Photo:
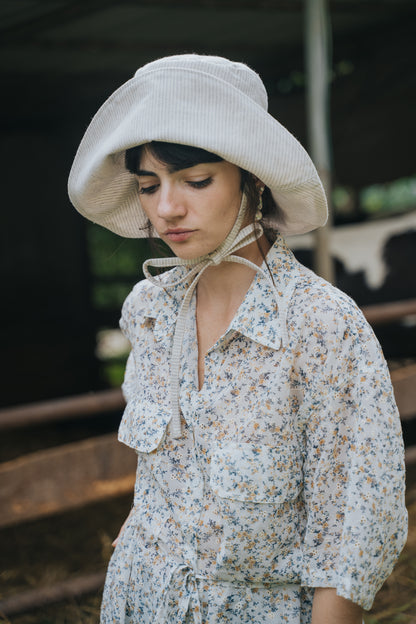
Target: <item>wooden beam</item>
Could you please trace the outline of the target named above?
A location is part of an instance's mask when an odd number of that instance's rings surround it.
[[[40,451],[0,464],[0,527],[15,524],[132,491],[134,484],[136,461],[135,453],[117,441],[117,435],[113,433],[78,442]],[[56,420],[119,408],[125,404],[120,390],[115,390],[26,406],[1,411],[0,426],[23,425]],[[391,375],[396,399],[402,420],[410,420],[416,416],[416,364],[391,371]],[[415,449],[408,449],[406,461],[410,464],[416,463]]]
[[[2,512],[0,516],[0,527],[5,527],[66,510],[92,502],[132,492],[134,486],[136,463],[136,454],[130,449],[118,442],[116,434],[110,434],[34,453],[0,464],[0,508]],[[414,415],[416,370],[416,365],[410,368],[406,375],[397,371],[393,372],[396,396],[406,419]],[[409,465],[416,462],[416,451],[412,448],[407,450],[406,460]]]
[[[371,325],[386,324],[402,319],[408,316],[416,315],[416,299],[408,299],[410,300],[399,301],[363,306],[362,310],[367,320]]]
[[[118,442],[116,434],[110,434],[33,453],[0,465],[0,528],[59,512],[99,500],[128,493],[133,490],[137,457],[133,450]]]
[[[44,587],[40,587],[22,592],[4,599],[0,601],[0,615],[9,617],[51,605],[62,601],[80,597],[87,594],[97,592],[103,587],[105,578],[105,572],[97,572],[86,575],[76,577]]]
[[[400,368],[391,372],[391,377],[394,389],[396,401],[400,414],[402,420],[409,420],[416,417],[416,364]]]
[[[15,407],[0,409],[0,430],[34,425],[36,424],[69,419],[72,418],[81,418],[88,414],[98,414],[111,411],[120,410],[124,407],[125,403],[122,393],[120,389],[114,389],[98,392],[85,394],[53,400],[34,403]]]

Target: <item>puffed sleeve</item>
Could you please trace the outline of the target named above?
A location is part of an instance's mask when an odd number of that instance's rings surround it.
[[[360,605],[365,609],[370,609],[376,593],[390,573],[405,543],[407,532],[407,514],[404,503],[404,453],[399,415],[395,403],[389,373],[378,342],[361,313],[355,307],[353,312],[338,315],[327,330],[319,329],[315,332],[325,344],[325,360],[318,375],[311,381],[310,390],[301,410],[304,421],[304,496],[307,518],[303,549],[304,553],[302,584],[311,587],[335,587],[338,594]]]

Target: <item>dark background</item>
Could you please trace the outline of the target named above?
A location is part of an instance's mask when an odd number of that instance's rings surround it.
[[[94,352],[99,316],[93,304],[91,265],[87,244],[86,223],[72,208],[66,195],[66,180],[76,148],[90,119],[103,101],[142,64],[162,55],[187,52],[211,53],[246,62],[261,74],[270,94],[270,111],[305,144],[304,2],[271,0],[93,1],[35,1],[15,2],[11,0],[0,3],[1,31],[0,44],[2,141],[1,146],[2,200],[1,255],[1,316],[2,374],[1,405],[10,405],[97,389],[104,386]],[[369,184],[393,180],[416,173],[414,151],[416,97],[415,2],[407,0],[335,0],[329,3],[333,34],[332,48],[331,117],[334,181],[356,191]],[[405,263],[404,271],[413,273],[415,268]],[[393,296],[403,298],[403,288]],[[114,310],[114,327],[118,320]]]

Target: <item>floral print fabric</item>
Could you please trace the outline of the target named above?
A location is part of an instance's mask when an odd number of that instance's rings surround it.
[[[113,554],[108,571],[101,612],[101,623],[127,622],[145,624],[241,624],[259,622],[302,624],[310,623],[314,587],[336,587],[337,593],[369,609],[382,582],[390,573],[406,539],[403,452],[400,423],[394,400],[388,371],[377,340],[357,307],[347,296],[298,263],[280,236],[266,257],[278,292],[278,307],[269,281],[258,272],[228,330],[206,354],[204,385],[198,391],[195,295],[189,309],[182,353],[180,396],[182,438],[174,439],[170,436],[169,359],[175,323],[186,284],[164,289],[144,281],[137,284],[123,306],[121,326],[132,345],[123,388],[127,402],[118,438],[138,452],[134,506]],[[169,271],[169,277],[182,275],[182,267]]]

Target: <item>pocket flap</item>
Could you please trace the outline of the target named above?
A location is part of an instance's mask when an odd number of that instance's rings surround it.
[[[267,503],[281,504],[286,501],[295,499],[300,491],[302,478],[300,462],[298,458],[298,451],[294,445],[289,445],[277,448],[273,446],[258,445],[247,443],[234,443],[215,450],[211,458],[210,475],[210,484],[214,493],[220,497],[244,502]]]
[[[119,429],[118,436],[119,441],[140,452],[149,453],[153,451],[158,447],[164,436],[168,424],[171,418],[171,414],[169,410],[155,402],[147,399],[137,397],[128,401],[123,416]]]

